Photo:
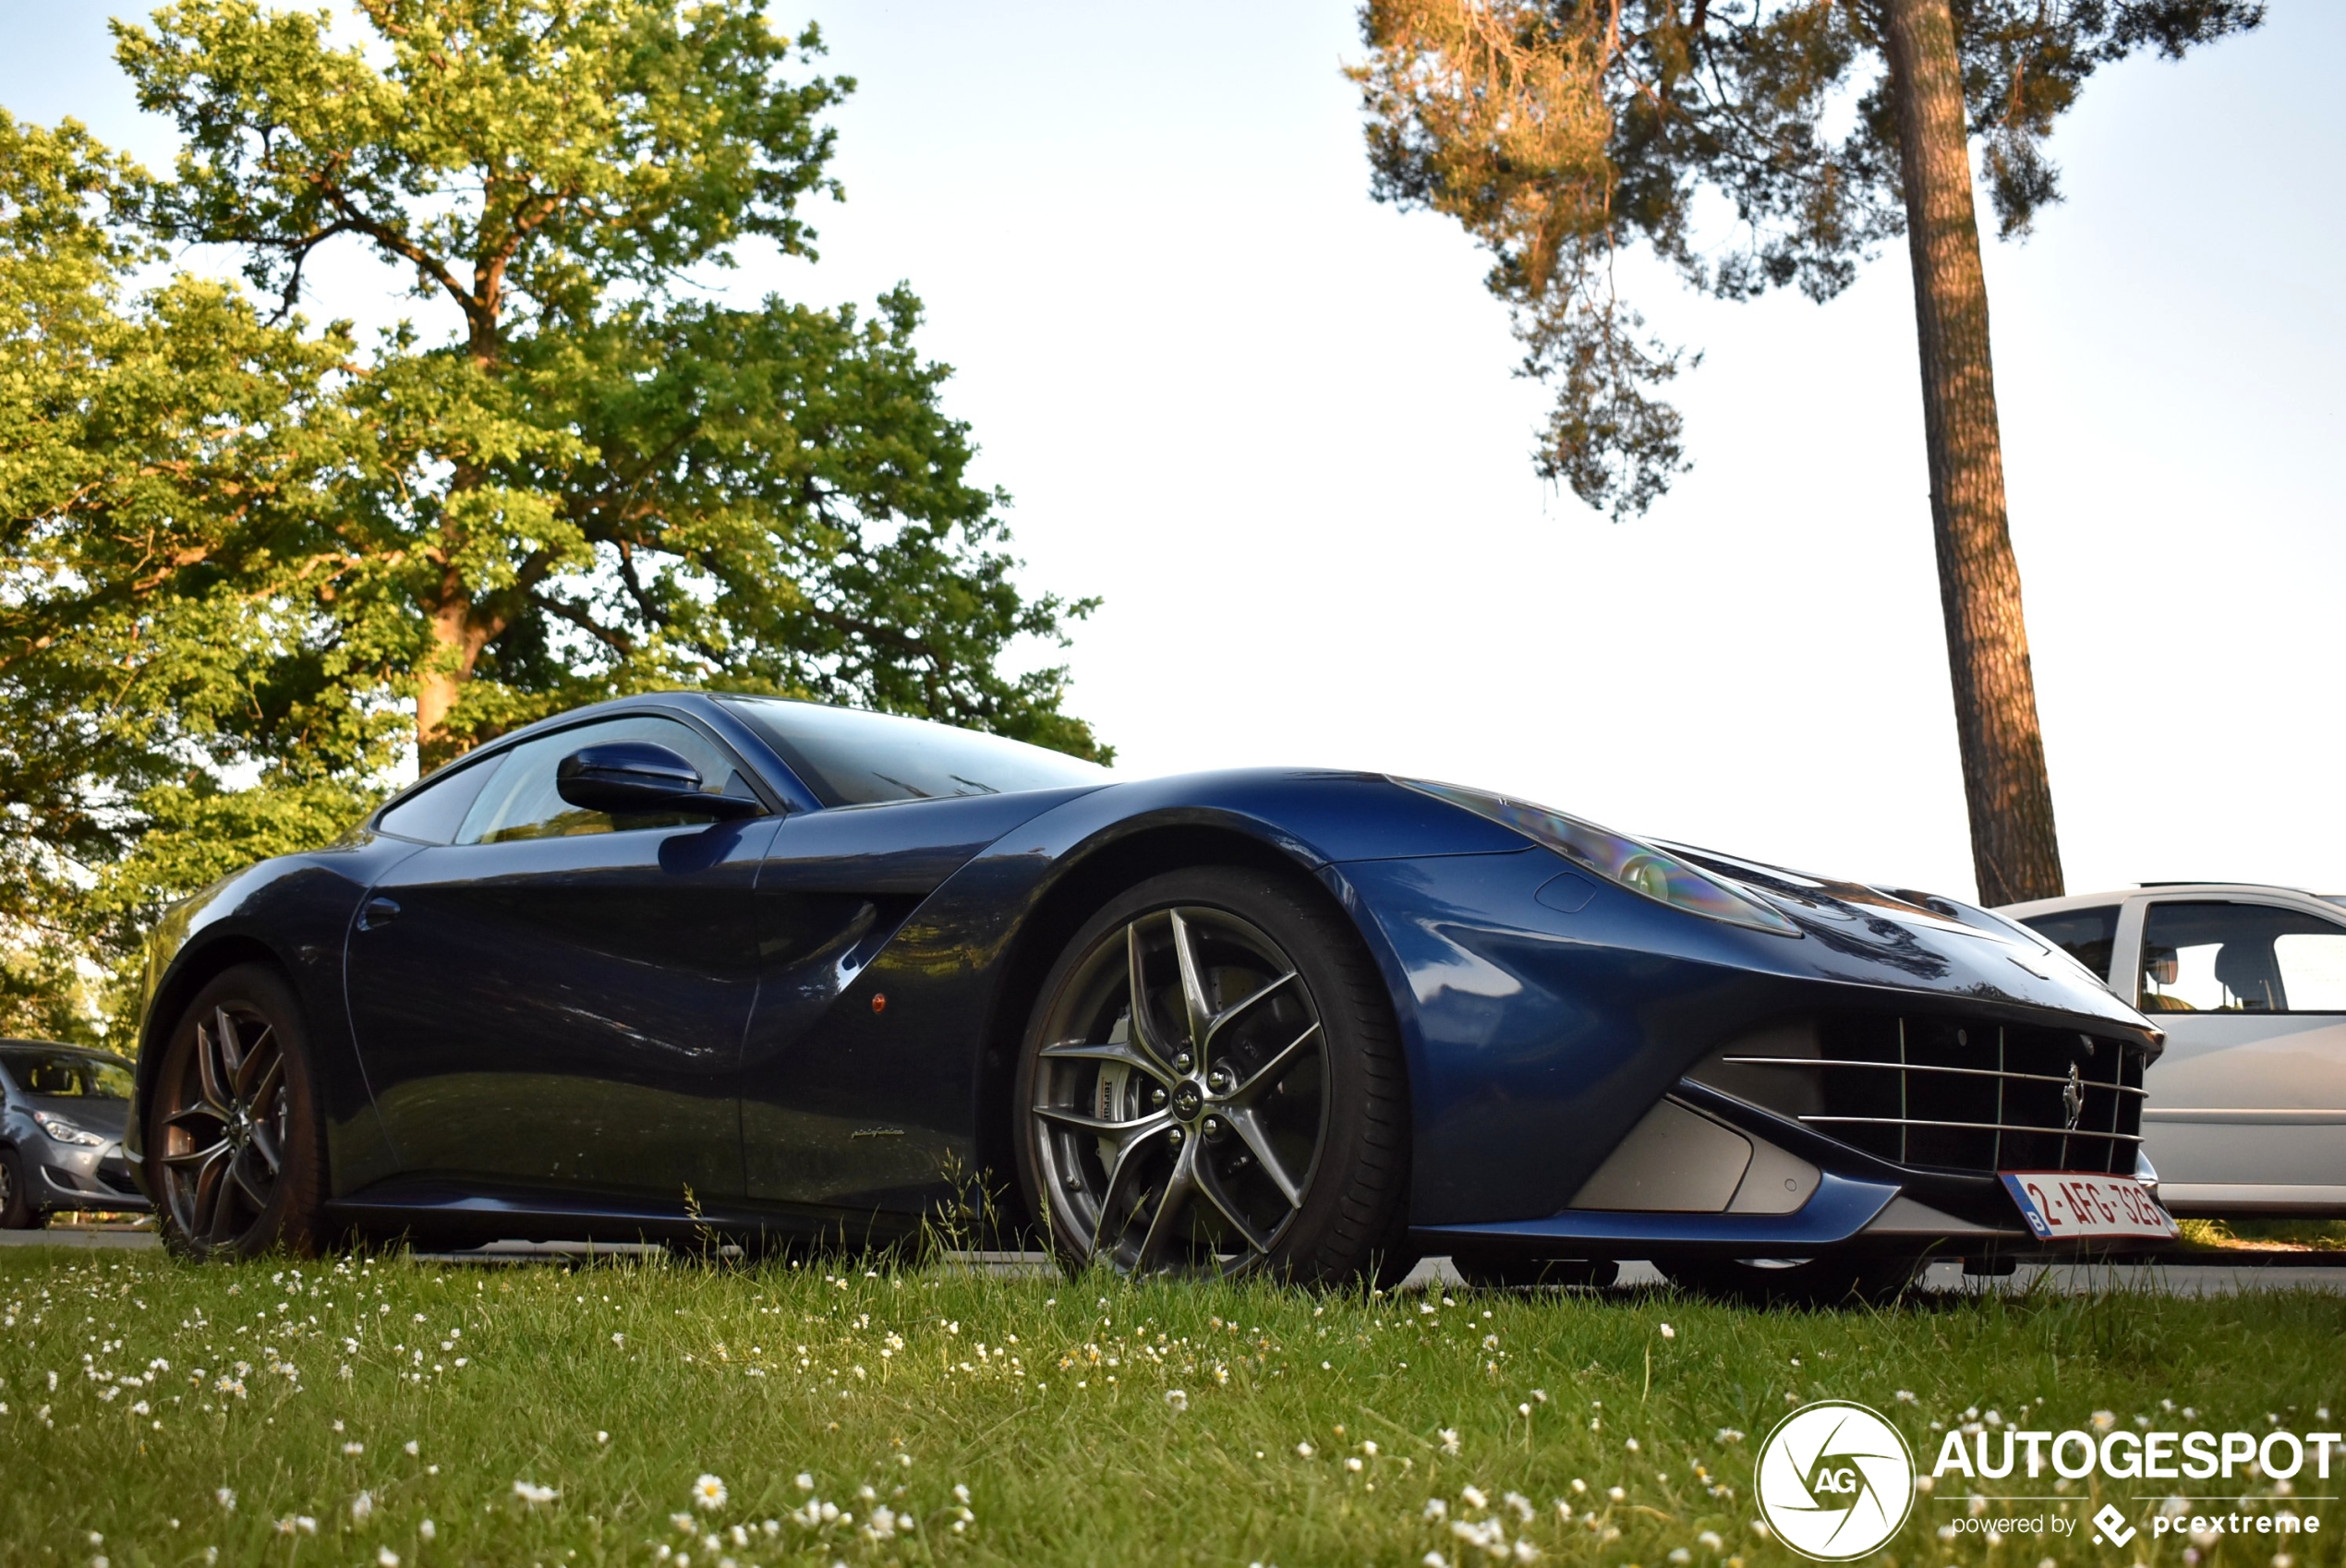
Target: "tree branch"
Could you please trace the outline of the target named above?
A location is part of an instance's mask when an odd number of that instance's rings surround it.
[[[587,609],[568,598],[532,592],[527,596],[532,603],[543,609],[576,626],[625,658],[633,658],[635,649],[635,641],[619,629],[608,627],[597,621]]]
[[[462,286],[441,259],[429,254],[401,232],[357,209],[345,190],[315,173],[309,176],[326,200],[343,214],[342,226],[375,240],[377,244],[411,263],[443,288],[471,320],[478,313],[478,302]]]

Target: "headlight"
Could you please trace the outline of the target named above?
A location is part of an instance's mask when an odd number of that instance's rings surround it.
[[[1778,911],[1687,865],[1655,847],[1549,809],[1469,789],[1409,779],[1394,779],[1397,783],[1445,801],[1508,827],[1618,886],[1673,907],[1722,921],[1777,934],[1797,935],[1799,929]]]
[[[107,1137],[81,1127],[68,1118],[37,1110],[32,1113],[34,1120],[52,1140],[70,1145],[85,1147],[101,1147],[110,1140]]]

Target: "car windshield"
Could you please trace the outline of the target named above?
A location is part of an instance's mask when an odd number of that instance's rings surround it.
[[[727,705],[759,732],[827,805],[847,805],[1106,784],[1112,776],[1100,766],[1016,741],[910,718],[777,699],[728,697]]]
[[[2112,959],[2119,909],[2115,904],[2034,916],[2021,923],[2065,951],[2099,978],[2108,979]]]
[[[64,1050],[17,1047],[0,1049],[0,1064],[21,1091],[29,1095],[100,1100],[125,1100],[132,1091],[129,1065],[115,1058]]]

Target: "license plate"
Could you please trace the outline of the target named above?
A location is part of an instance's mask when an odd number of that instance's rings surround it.
[[[2003,1172],[2001,1178],[2034,1235],[2039,1239],[2109,1237],[2173,1238],[2179,1234],[2172,1219],[2141,1182],[2129,1177],[2064,1172]]]

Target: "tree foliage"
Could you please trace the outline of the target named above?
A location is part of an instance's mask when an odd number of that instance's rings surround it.
[[[1883,244],[1905,231],[1896,128],[1883,59],[1881,0],[1367,0],[1361,18],[1371,56],[1351,73],[1362,90],[1376,196],[1451,215],[1494,255],[1488,285],[1511,308],[1529,373],[1555,386],[1556,403],[1535,454],[1540,472],[1618,518],[1645,512],[1686,466],[1683,421],[1661,392],[1685,362],[1684,351],[1655,339],[1616,289],[1616,259],[1626,250],[1657,257],[1695,290],[1735,300],[1791,285],[1820,302],[1840,293]],[[2170,58],[2261,20],[2257,0],[1954,0],[1953,8],[1968,125],[2001,233],[2017,236],[2060,195],[2059,171],[2043,151],[2049,134],[2094,71],[2146,49]]]
[[[1088,733],[1056,712],[1059,675],[1006,681],[996,657],[1012,636],[1055,633],[1066,604],[1020,598],[997,551],[1000,497],[967,484],[968,431],[937,412],[937,368],[912,348],[918,303],[900,289],[868,320],[769,300],[755,310],[723,309],[691,296],[690,269],[730,266],[745,239],[811,255],[801,199],[835,187],[824,169],[833,137],[818,119],[853,84],[787,74],[820,43],[777,33],[756,0],[714,3],[367,0],[358,9],[372,37],[337,48],[313,16],[261,12],[240,0],[187,0],[121,33],[121,56],[146,107],[175,116],[187,139],[175,174],[149,206],[162,235],[238,247],[250,283],[294,308],[310,259],[329,245],[359,245],[412,276],[417,296],[453,307],[460,329],[437,344],[405,336],[378,349],[348,405],[367,428],[361,506],[342,518],[354,564],[340,600],[395,606],[417,686],[417,741],[433,756],[583,697],[650,685],[717,681],[861,700],[1088,749]]]
[[[51,132],[0,115],[0,1006],[15,1022],[54,1025],[89,976],[77,962],[91,947],[120,953],[153,897],[132,897],[119,875],[167,796],[213,795],[261,765],[283,791],[328,802],[345,821],[364,799],[369,776],[387,761],[380,701],[386,670],[365,663],[301,597],[319,513],[345,463],[346,423],[327,383],[349,344],[333,332],[308,337],[262,321],[234,286],[185,275],[137,291],[132,273],[155,255],[151,240],[123,221],[143,194],[143,176],[70,123]]]
[[[429,766],[509,728],[579,702],[652,687],[714,686],[823,698],[954,721],[1098,757],[1106,751],[1062,706],[1064,669],[1006,670],[1014,641],[1058,638],[1091,604],[1022,594],[1004,548],[1003,495],[970,483],[971,434],[939,407],[947,369],[918,354],[919,301],[901,285],[868,308],[725,303],[704,285],[750,244],[811,259],[804,200],[835,191],[823,115],[853,84],[806,72],[820,39],[778,31],[759,0],[368,0],[344,21],[231,0],[183,0],[115,31],[141,105],[175,120],[183,148],[170,176],[141,171],[68,122],[52,131],[0,115],[0,1008],[53,1016],[61,953],[117,959],[155,906],[255,856],[332,838],[412,754]],[[310,322],[320,258],[336,248],[391,263],[415,315],[367,342],[345,321]],[[225,256],[242,280],[167,270],[171,258]]]

